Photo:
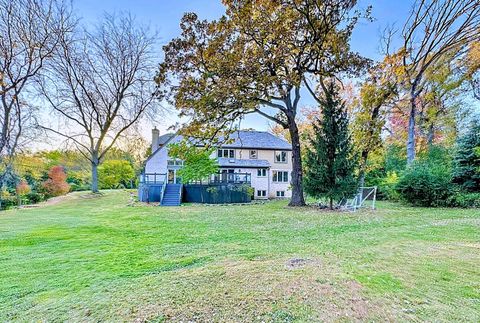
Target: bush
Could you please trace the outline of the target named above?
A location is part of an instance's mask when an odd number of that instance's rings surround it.
[[[450,206],[453,206],[465,208],[480,208],[480,193],[474,193],[458,192],[450,198],[449,202]]]
[[[30,204],[35,204],[43,201],[46,199],[44,194],[38,192],[32,191],[26,195],[26,198]]]
[[[5,190],[1,190],[3,191],[0,191],[0,210],[4,210],[9,209],[16,206],[18,202],[16,196],[12,194]]]
[[[55,166],[50,169],[48,176],[50,178],[43,183],[43,188],[48,196],[58,196],[66,194],[70,191],[70,187],[66,180],[67,177],[62,166]]]
[[[396,187],[400,179],[398,175],[395,171],[391,171],[393,172],[388,172],[386,176],[382,180],[379,184],[378,189],[381,193],[384,198],[390,200],[394,201],[398,201],[400,198],[400,196],[396,189]]]
[[[86,191],[90,190],[90,184],[83,184],[69,183],[70,187],[70,189],[72,192],[77,191]]]
[[[428,162],[419,162],[406,169],[396,186],[396,190],[402,199],[411,204],[417,206],[424,206],[428,207],[435,206],[449,206],[452,197],[456,192],[456,188],[451,182],[451,173],[449,168],[442,165],[434,165]]]

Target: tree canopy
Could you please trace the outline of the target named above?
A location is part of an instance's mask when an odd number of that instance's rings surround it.
[[[165,60],[161,65],[156,79],[159,86],[159,95],[166,93],[183,117],[187,117],[188,123],[183,125],[183,131],[212,138],[222,131],[234,130],[241,118],[247,114],[256,113],[288,130],[292,145],[292,198],[289,205],[304,205],[302,186],[302,164],[297,116],[302,86],[314,87],[311,82],[317,83],[319,78],[335,76],[341,73],[356,74],[368,61],[350,50],[349,39],[359,18],[369,16],[369,9],[365,12],[354,9],[357,1],[319,1],[315,0],[301,1],[293,0],[271,1],[267,0],[251,1],[225,0],[226,14],[216,21],[199,20],[195,13],[185,14],[180,25],[182,32],[180,37],[174,39],[164,47]]]

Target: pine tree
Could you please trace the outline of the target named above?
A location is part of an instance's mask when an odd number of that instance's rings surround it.
[[[457,145],[457,149],[454,161],[453,181],[456,183],[461,185],[466,191],[479,192],[480,190],[480,121],[475,121],[472,126],[466,134],[459,138]]]
[[[314,130],[314,134],[310,139],[310,144],[306,154],[305,191],[312,196],[318,198],[328,198],[330,209],[333,209],[333,202],[342,198],[347,198],[352,196],[356,193],[357,187],[357,181],[354,175],[357,159],[354,155],[348,127],[348,118],[344,103],[339,96],[338,91],[334,83],[332,82],[324,87],[324,95],[320,104],[321,106],[323,115],[321,119],[316,120],[313,126]]]

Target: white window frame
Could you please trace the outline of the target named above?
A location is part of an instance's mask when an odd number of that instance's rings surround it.
[[[276,197],[285,197],[285,191],[276,191]]]
[[[277,163],[282,164],[286,164],[288,159],[288,152],[286,151],[275,151],[274,154],[274,162]],[[284,160],[281,158],[283,155],[284,153]],[[279,159],[277,159],[277,156],[279,156]]]
[[[265,169],[257,169],[257,177],[267,177],[267,170]],[[260,172],[260,176],[259,174]]]
[[[249,159],[258,159],[258,150],[250,150],[249,153]]]
[[[235,149],[221,148],[217,150],[217,157],[222,158],[231,158],[235,159]],[[230,152],[234,152],[231,154],[234,156],[231,156]],[[225,157],[225,153],[226,151],[226,155]]]
[[[167,161],[167,165],[170,166],[184,166],[184,161],[179,159],[168,159]]]
[[[257,197],[266,197],[266,190],[257,190]]]
[[[289,181],[289,176],[288,171],[278,170],[273,170],[272,173],[272,181],[275,183],[288,183]],[[278,173],[282,173],[281,180],[279,181]],[[286,175],[286,180],[285,177],[285,173]]]

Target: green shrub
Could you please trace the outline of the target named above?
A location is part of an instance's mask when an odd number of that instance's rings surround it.
[[[11,193],[6,190],[2,190],[1,192],[0,190],[0,210],[4,210],[12,208],[17,206],[18,203],[17,198],[14,194]]]
[[[406,169],[396,186],[396,190],[402,199],[411,204],[417,206],[448,206],[452,196],[456,193],[456,187],[451,182],[451,170],[443,165],[434,165],[428,162],[419,162]]]
[[[25,196],[28,203],[33,204],[35,204],[44,201],[46,198],[44,194],[34,191],[32,191]]]
[[[480,208],[480,193],[474,193],[458,192],[450,198],[449,202],[450,206],[453,206],[465,208]]]
[[[391,171],[393,172],[388,172],[387,174],[382,180],[379,184],[378,189],[383,197],[384,198],[388,200],[397,201],[400,199],[400,196],[396,189],[396,187],[400,179],[398,175],[395,171]]]

